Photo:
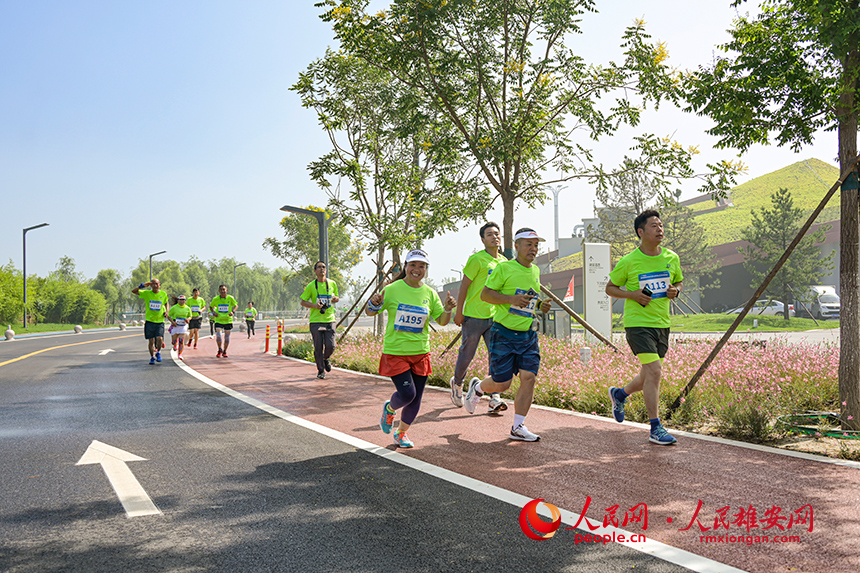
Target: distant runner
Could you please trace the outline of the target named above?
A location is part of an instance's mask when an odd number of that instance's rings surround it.
[[[255,320],[258,312],[254,306],[254,302],[249,302],[247,307],[245,311],[245,315],[248,337],[249,339],[253,333],[255,336]]]
[[[189,322],[188,327],[188,334],[185,345],[191,349],[193,342],[193,348],[196,349],[199,335],[199,330],[201,326],[203,313],[206,307],[205,300],[200,297],[200,292],[198,288],[192,289],[192,297],[187,300],[187,303],[192,312],[192,317]]]
[[[210,321],[214,319],[214,325],[216,342],[218,346],[218,352],[216,357],[228,358],[227,351],[230,340],[230,332],[233,327],[233,321],[234,311],[238,304],[233,296],[227,294],[227,287],[223,284],[219,286],[219,295],[212,300],[210,304]],[[224,333],[222,347],[222,330]]]
[[[309,319],[311,336],[313,340],[315,361],[318,370],[317,379],[325,379],[326,373],[331,371],[331,365],[329,359],[335,349],[335,331],[334,327],[335,313],[335,304],[339,301],[337,283],[327,278],[327,269],[324,262],[318,261],[314,266],[315,280],[308,284],[300,298],[301,306],[311,309]]]
[[[148,342],[148,348],[151,356],[149,364],[154,364],[162,361],[160,350],[163,346],[164,330],[164,320],[167,316],[169,307],[167,294],[160,290],[160,282],[158,278],[146,283],[142,283],[130,291],[145,301],[146,309],[145,313],[144,334],[145,338]],[[145,286],[152,289],[143,290]]]

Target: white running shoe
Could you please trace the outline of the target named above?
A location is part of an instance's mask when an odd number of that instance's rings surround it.
[[[467,411],[472,415],[476,410],[477,406],[481,399],[481,395],[478,395],[476,391],[481,382],[481,380],[476,377],[471,379],[469,389],[464,400],[464,405]]]
[[[462,384],[456,384],[453,376],[449,382],[451,390],[451,399],[454,406],[459,407],[463,407],[464,401],[463,403]]]
[[[504,411],[508,409],[507,405],[501,398],[499,393],[493,393],[490,398],[488,410],[488,414],[500,414]]]
[[[510,439],[528,442],[535,442],[540,440],[540,436],[529,431],[524,424],[521,424],[515,428],[512,428],[510,435]]]

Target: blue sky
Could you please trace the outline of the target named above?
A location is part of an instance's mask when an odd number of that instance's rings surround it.
[[[260,247],[266,237],[277,236],[281,205],[325,204],[326,196],[307,178],[306,165],[327,150],[328,141],[290,88],[301,70],[333,43],[330,28],[320,20],[313,0],[139,2],[35,1],[0,0],[0,187],[7,226],[0,247],[0,262],[21,266],[21,230],[46,221],[51,226],[28,233],[28,273],[48,274],[62,255],[74,257],[80,270],[90,279],[103,267],[127,272],[150,253],[166,249],[169,259],[234,257],[249,264],[259,261],[271,268],[282,264]],[[687,69],[709,60],[735,13],[728,2],[602,1],[600,14],[585,16],[586,35],[573,41],[584,57],[598,64],[618,57],[621,32],[635,18],[643,18],[653,38],[667,42],[672,65]],[[599,158],[608,165],[620,162],[633,134],[648,131],[702,147],[701,163],[734,156],[729,151],[711,151],[712,139],[703,134],[710,122],[663,107],[636,130],[624,130],[616,138],[595,146]],[[836,135],[821,134],[815,145],[798,154],[774,147],[756,149],[742,158],[750,169],[740,182],[812,156],[834,164]],[[477,242],[477,227],[470,226],[424,244],[431,257],[431,276],[436,282],[460,269],[473,249],[461,246]],[[593,193],[584,183],[570,183],[560,197],[564,237],[581,218],[590,216]],[[552,240],[552,198],[541,208],[517,212],[515,226],[533,226]],[[369,263],[363,263],[355,274],[370,276]],[[695,184],[690,184],[683,198],[694,196]],[[500,210],[490,215],[501,221]]]

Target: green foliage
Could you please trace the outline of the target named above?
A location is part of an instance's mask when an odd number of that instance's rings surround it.
[[[757,288],[786,250],[799,231],[804,210],[794,207],[791,194],[786,188],[780,188],[777,192],[771,195],[772,209],[761,208],[758,214],[753,211],[751,225],[742,231],[742,238],[750,244],[738,249],[745,257],[744,266],[753,278],[752,288]],[[823,259],[815,243],[824,243],[826,228],[820,227],[817,231],[803,238],[780,270],[773,279],[765,292],[786,302],[791,300],[789,286],[797,292],[803,291],[805,287],[819,283],[822,276],[833,267],[833,252]]]
[[[22,320],[23,318],[23,281],[20,271],[14,268],[11,259],[7,265],[0,267],[0,322],[6,324]]]
[[[314,350],[312,341],[301,338],[288,341],[282,346],[282,352],[284,355],[309,361],[314,361]]]
[[[53,273],[47,278],[38,278],[28,282],[28,290],[32,286],[32,295],[28,295],[28,305],[32,297],[31,311],[38,322],[63,323],[101,323],[104,319],[107,306],[103,295],[91,289],[87,284],[58,279]]]
[[[720,411],[717,416],[717,429],[725,436],[751,442],[760,443],[772,441],[783,433],[775,426],[773,417],[758,404],[743,403],[745,404],[733,404]]]

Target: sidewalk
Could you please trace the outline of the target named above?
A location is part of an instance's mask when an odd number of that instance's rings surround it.
[[[843,465],[791,456],[764,448],[757,449],[679,434],[679,444],[669,447],[649,444],[646,430],[637,424],[617,424],[613,420],[533,407],[527,421],[529,428],[542,436],[539,443],[514,442],[507,438],[513,415],[513,405],[500,417],[487,416],[485,399],[474,416],[451,404],[448,392],[427,387],[419,416],[409,433],[417,447],[398,452],[531,498],[541,498],[558,507],[582,514],[588,495],[592,499],[585,516],[592,525],[602,525],[608,509],[616,506],[619,526],[652,539],[745,570],[758,572],[789,571],[859,571],[860,559],[857,549],[860,531],[860,469],[849,462]],[[336,369],[324,380],[317,380],[315,365],[261,353],[262,335],[250,340],[234,335],[227,360],[214,358],[217,348],[212,338],[200,339],[199,349],[184,351],[186,365],[221,384],[297,416],[393,450],[392,438],[377,427],[382,405],[394,390],[390,380]],[[621,524],[628,510],[640,504],[647,505],[647,530],[639,523]],[[755,535],[799,535],[799,541],[786,543],[754,542]],[[774,506],[781,508],[783,531],[768,525],[766,512]],[[808,516],[811,508],[813,524],[796,522],[798,515]],[[724,525],[718,524],[719,511],[726,507]],[[731,535],[751,542],[728,542]],[[703,536],[717,536],[723,540],[705,540]],[[578,528],[588,530],[585,521]]]

